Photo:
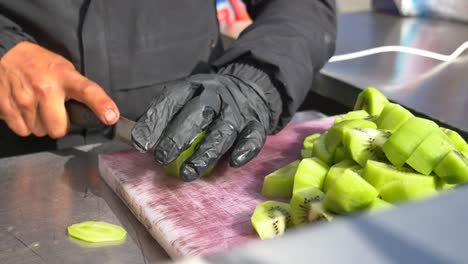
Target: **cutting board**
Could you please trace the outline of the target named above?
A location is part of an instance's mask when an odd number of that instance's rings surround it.
[[[152,155],[144,154],[131,150],[103,154],[99,155],[99,166],[102,177],[170,256],[175,259],[188,256],[205,256],[223,252],[259,240],[251,225],[250,218],[257,204],[269,198],[261,197],[261,192],[264,176],[277,169],[299,158],[304,138],[313,133],[322,132],[332,126],[334,118],[326,118],[302,123],[291,123],[279,133],[268,137],[264,147],[257,157],[241,168],[232,168],[225,161],[220,162],[212,174],[196,181],[186,183],[165,174],[161,166],[154,162]]]

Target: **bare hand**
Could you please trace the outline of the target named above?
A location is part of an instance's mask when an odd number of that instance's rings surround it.
[[[89,107],[104,124],[109,125],[115,124],[120,116],[116,105],[113,101],[100,86],[81,75],[69,61],[61,56],[30,42],[21,42],[5,54],[0,61],[0,118],[6,122],[10,129],[20,136],[34,135],[40,137],[48,135],[52,138],[59,138],[65,136],[71,125],[65,107],[65,102],[70,99],[78,101]]]

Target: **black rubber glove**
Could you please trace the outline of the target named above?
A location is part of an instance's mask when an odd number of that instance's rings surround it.
[[[217,74],[200,74],[191,76],[185,79],[170,82],[166,84],[162,93],[153,100],[149,108],[138,121],[132,132],[132,137],[136,148],[143,152],[154,151],[155,160],[164,165],[176,159],[193,141],[202,131],[206,130],[205,136],[192,156],[182,165],[180,173],[182,180],[187,181],[195,180],[202,175],[230,149],[230,166],[237,167],[244,165],[259,153],[265,142],[267,134],[274,133],[282,110],[282,103],[280,95],[272,83],[268,75],[254,66],[242,63],[235,63],[219,70]]]

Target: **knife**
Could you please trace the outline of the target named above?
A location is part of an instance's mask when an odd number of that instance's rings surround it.
[[[102,123],[88,107],[83,104],[73,100],[71,100],[66,102],[66,108],[71,122],[71,126],[70,133],[79,133],[85,130],[101,130],[109,127]],[[136,122],[122,116],[120,116],[119,120],[112,128],[109,138],[114,141],[117,141],[132,145],[131,132]]]

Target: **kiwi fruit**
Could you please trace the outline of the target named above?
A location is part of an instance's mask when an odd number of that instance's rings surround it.
[[[401,127],[396,130],[384,144],[382,148],[387,158],[394,166],[398,167],[402,167],[413,152],[422,141],[432,132],[437,129],[439,129],[436,123],[430,120],[425,119],[417,117],[412,117],[405,122]]]
[[[354,110],[364,110],[371,115],[379,115],[386,104],[390,103],[389,102],[385,95],[377,89],[373,87],[368,87],[362,91],[358,96],[354,106]]]
[[[313,150],[309,149],[302,149],[301,152],[301,158],[303,159],[307,158],[311,158],[315,155],[313,155]]]
[[[411,155],[406,162],[409,165],[415,170],[423,174],[428,175],[432,172],[435,167],[447,153],[451,150],[455,148],[455,146],[449,138],[444,132],[439,129],[436,129],[425,138],[414,151]]]
[[[362,119],[369,117],[369,114],[364,110],[355,110],[357,111],[352,111],[342,116],[337,116],[334,123],[336,124],[340,122],[345,120]]]
[[[332,218],[331,214],[326,212],[321,206],[321,201],[324,197],[324,193],[319,189],[315,187],[307,187],[294,192],[290,202],[292,224],[295,226],[301,226],[307,223],[323,219],[330,221]]]
[[[379,190],[385,185],[391,182],[403,180],[415,182],[419,184],[426,185],[434,188],[437,184],[437,178],[433,176],[429,176],[416,173],[413,169],[405,167],[399,168],[387,163],[369,160],[366,164],[361,174],[364,179],[378,190]]]
[[[296,160],[276,170],[264,177],[264,180],[262,190],[262,195],[266,197],[273,198],[289,198],[292,196],[292,192],[294,183],[294,177],[299,164],[301,160]]]
[[[351,158],[350,155],[346,149],[344,145],[339,145],[336,150],[333,157],[333,164],[339,163],[340,162],[346,159]]]
[[[343,143],[351,157],[355,161],[361,166],[365,166],[367,160],[375,160],[382,161],[386,160],[385,154],[383,153],[382,148],[383,145],[388,139],[391,135],[391,133],[372,128],[347,128],[343,133]]]
[[[367,207],[368,211],[375,212],[377,212],[393,208],[394,206],[390,203],[383,200],[379,198],[377,198]]]
[[[396,203],[413,200],[421,199],[433,196],[437,194],[437,191],[435,187],[430,185],[422,184],[413,181],[403,180],[399,180],[384,185],[381,189],[379,194],[382,199],[388,202],[392,203]]]
[[[346,159],[342,161],[338,163],[337,163],[330,167],[324,181],[322,190],[326,193],[329,189],[331,185],[332,186],[335,180],[343,174],[345,170],[350,169],[356,171],[361,168],[357,163],[350,159]]]
[[[374,187],[367,182],[357,173],[350,169],[346,169],[340,177],[337,178],[326,193],[323,201],[324,207],[332,212],[339,214],[347,214],[361,210],[369,206],[377,197],[379,193]]]
[[[406,121],[414,116],[412,113],[400,105],[392,103],[388,103],[384,108],[381,114],[376,121],[377,127],[381,130],[385,130],[393,132],[403,125]]]
[[[458,150],[463,150],[466,148],[468,148],[468,144],[463,137],[459,136],[461,135],[455,131],[452,130],[447,128],[441,127],[441,129],[448,137],[453,143]]]
[[[324,162],[317,158],[309,158],[305,159],[302,159],[299,164],[295,173],[294,180],[293,189],[293,193],[303,188],[310,187],[315,187],[321,189],[329,168]]]
[[[262,240],[274,238],[283,235],[288,227],[292,226],[291,217],[291,209],[289,204],[281,202],[275,201],[265,201],[257,205],[251,217],[251,223],[257,233]]]
[[[334,154],[338,146],[342,143],[342,139],[343,131],[347,128],[354,128],[358,127],[363,128],[377,128],[376,124],[370,121],[361,119],[354,119],[352,120],[345,120],[340,122],[332,127],[327,133],[325,139],[326,148],[328,152]]]
[[[468,182],[468,159],[459,150],[453,149],[447,153],[437,165],[434,170],[435,174],[447,183],[450,184],[458,184]]]
[[[327,133],[323,133],[314,143],[313,148],[313,156],[317,157],[321,160],[328,165],[332,164],[333,159],[334,155],[334,151],[333,153],[328,152],[326,145],[325,140]]]
[[[322,135],[319,133],[315,133],[313,134],[308,136],[304,139],[303,144],[303,149],[310,150],[314,149],[313,148],[313,146],[314,142]]]

